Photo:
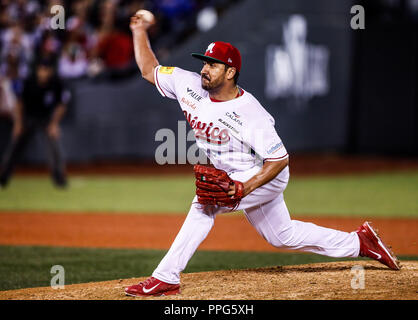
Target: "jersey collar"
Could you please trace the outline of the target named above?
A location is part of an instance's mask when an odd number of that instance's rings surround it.
[[[243,95],[244,91],[242,88],[239,87],[238,86],[239,90],[235,98],[237,98]],[[210,100],[213,102],[224,102],[226,101],[222,100],[215,99],[211,97],[210,96]]]

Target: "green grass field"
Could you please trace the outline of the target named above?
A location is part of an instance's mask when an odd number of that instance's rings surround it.
[[[150,275],[165,253],[165,251],[155,250],[107,249],[98,249],[18,246],[19,247],[0,246],[0,290],[6,290],[22,288],[48,286],[54,274],[51,274],[51,267],[55,265],[63,265],[65,272],[65,283],[70,284],[140,277],[145,277]],[[239,252],[196,251],[184,273],[217,270],[242,269],[272,266],[301,264],[345,260],[332,258],[311,254],[288,253]],[[400,257],[409,260],[414,259],[418,261],[418,257]]]
[[[93,176],[83,177],[75,176],[70,178],[70,187],[66,190],[55,189],[48,177],[15,177],[8,188],[0,191],[0,210],[26,210],[49,211],[93,212],[125,212],[146,214],[165,213],[187,213],[194,194],[194,178],[190,176],[160,177],[107,177]],[[380,216],[389,217],[418,217],[418,171],[403,173],[375,174],[352,176],[312,177],[292,177],[285,192],[285,200],[292,215]]]
[[[6,190],[0,190],[0,211],[45,211],[58,213],[62,211],[78,213],[93,212],[153,214],[169,213],[174,214],[186,214],[194,194],[194,177],[181,175],[168,177],[124,176],[70,176],[70,187],[66,190],[55,189],[47,176],[34,177],[24,176],[15,176]],[[390,217],[418,218],[418,170],[405,173],[398,173],[318,177],[292,177],[285,193],[285,198],[292,216],[302,215]],[[63,265],[66,272],[66,284],[146,276],[150,274],[164,255],[165,251],[156,250],[99,249],[13,246],[0,246],[0,290],[42,286],[49,286],[52,276],[50,270],[53,265]],[[185,272],[248,268],[309,263],[341,260],[317,255],[296,253],[271,253],[198,251],[193,257]],[[402,259],[418,260],[418,256],[401,258]]]

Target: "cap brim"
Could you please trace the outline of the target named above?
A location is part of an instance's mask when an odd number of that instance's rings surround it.
[[[210,57],[207,56],[203,54],[197,53],[192,53],[191,55],[195,58],[205,61],[208,61],[217,63],[221,63],[227,65],[226,63],[220,60]]]

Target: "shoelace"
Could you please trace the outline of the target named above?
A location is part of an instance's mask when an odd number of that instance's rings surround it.
[[[152,282],[155,278],[151,277],[152,278],[149,278],[143,282],[139,283],[139,285],[143,285],[141,286],[145,287]]]

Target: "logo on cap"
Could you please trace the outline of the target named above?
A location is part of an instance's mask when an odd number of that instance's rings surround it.
[[[206,51],[206,52],[209,51],[211,53],[213,53],[213,49],[215,45],[215,43],[211,43],[208,47]]]

